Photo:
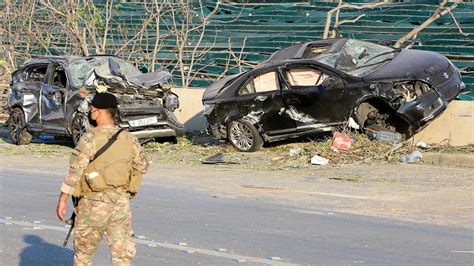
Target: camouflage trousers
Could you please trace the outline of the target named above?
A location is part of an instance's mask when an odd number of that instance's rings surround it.
[[[124,196],[119,198],[115,203],[93,200],[85,198],[81,199],[77,208],[77,214],[74,235],[74,246],[75,252],[74,265],[92,265],[92,259],[104,235],[111,250],[112,260],[112,265],[129,265],[136,252],[135,245],[133,238],[133,231],[131,225],[131,219],[130,202],[128,198]]]

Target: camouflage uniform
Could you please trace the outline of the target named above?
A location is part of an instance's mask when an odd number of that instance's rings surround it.
[[[94,198],[82,197],[76,210],[77,215],[75,224],[74,241],[75,254],[74,261],[74,265],[91,265],[93,256],[104,235],[111,249],[113,265],[129,265],[136,252],[131,223],[131,215],[129,199],[130,195],[125,188],[113,189],[113,195],[109,193],[100,193]],[[67,194],[72,195],[83,174],[84,170],[97,152],[100,147],[97,147],[93,133],[89,132],[83,136],[78,145],[73,152],[70,163],[69,171],[61,187],[61,191]],[[133,150],[132,171],[142,174],[146,172],[148,165],[140,145],[136,137],[125,131],[119,134],[124,134],[133,142]],[[110,137],[118,131],[118,127],[114,126],[102,126],[95,129],[107,133]]]

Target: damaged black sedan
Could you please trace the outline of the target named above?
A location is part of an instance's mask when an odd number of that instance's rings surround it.
[[[252,70],[223,78],[210,86],[203,95],[204,113],[215,137],[221,139],[228,139],[239,151],[254,151],[259,149],[264,143],[303,135],[332,130],[338,126],[344,125],[367,132],[376,132],[382,130],[401,133],[405,138],[413,135],[442,112],[450,101],[454,99],[465,86],[458,70],[448,59],[438,53],[405,49],[395,49],[374,43],[352,39],[331,39],[298,44],[281,50],[275,53],[262,65]]]
[[[87,57],[71,56],[63,57],[48,57],[32,59],[12,74],[11,88],[8,93],[6,106],[10,116],[7,122],[12,142],[18,145],[24,145],[30,142],[33,134],[46,134],[72,137],[73,142],[76,146],[80,138],[88,129],[90,125],[88,120],[89,104],[93,96],[97,92],[107,91],[115,95],[118,100],[118,114],[116,118],[117,125],[127,129],[141,140],[154,138],[179,136],[184,134],[183,125],[177,120],[173,112],[179,105],[178,97],[162,84],[171,78],[171,74],[165,71],[159,71],[145,74],[139,71],[135,66],[120,58],[113,56],[91,56]]]

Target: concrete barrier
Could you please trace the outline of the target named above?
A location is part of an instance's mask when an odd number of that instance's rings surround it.
[[[450,103],[445,111],[420,132],[413,137],[414,142],[422,141],[428,144],[439,144],[455,146],[462,146],[474,144],[474,102],[470,101],[457,101],[455,100]]]
[[[207,122],[203,114],[202,96],[204,92],[204,89],[194,89],[172,88],[172,91],[179,96],[180,104],[180,108],[174,112],[179,120],[184,126],[186,131],[200,131],[205,130],[207,126]]]

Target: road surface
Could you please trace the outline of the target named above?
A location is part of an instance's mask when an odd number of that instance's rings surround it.
[[[474,232],[469,217],[473,202],[472,192],[451,203],[453,208],[464,206],[467,210],[459,210],[450,217],[434,219],[432,224],[425,218],[415,219],[432,210],[427,206],[412,206],[418,212],[408,213],[406,219],[398,212],[385,211],[374,191],[385,192],[388,198],[395,199],[395,194],[389,194],[390,188],[414,195],[428,192],[419,187],[444,189],[436,181],[419,178],[415,189],[398,176],[397,182],[367,183],[326,180],[328,176],[342,176],[346,173],[363,176],[367,169],[358,167],[329,170],[332,174],[322,171],[320,175],[294,172],[283,173],[242,171],[238,169],[212,166],[201,167],[171,164],[152,166],[145,178],[143,189],[133,202],[134,226],[138,252],[133,265],[230,265],[237,264],[262,265],[266,264],[283,265],[357,264],[374,265],[469,265],[474,263]],[[60,185],[67,167],[67,160],[3,156],[0,160],[0,265],[71,265],[73,256],[72,240],[65,249],[61,245],[68,229],[56,219],[55,211]],[[447,169],[458,176],[450,188],[459,186],[460,191],[472,189],[472,175],[468,169]],[[109,251],[104,242],[94,258],[95,265],[110,265]],[[398,202],[401,210],[409,208],[394,199],[384,203],[391,208]],[[351,206],[360,213],[342,211]],[[415,167],[405,171],[414,173],[423,170]],[[296,186],[297,180],[303,182],[304,187]],[[364,186],[369,186],[368,193],[363,193]],[[462,221],[450,224],[449,219]],[[439,212],[449,209],[445,205]]]

